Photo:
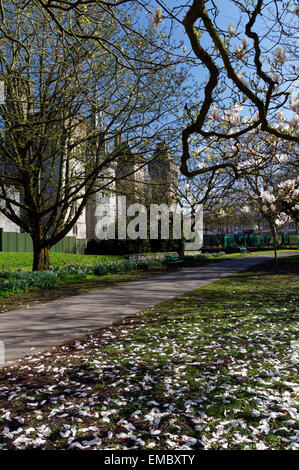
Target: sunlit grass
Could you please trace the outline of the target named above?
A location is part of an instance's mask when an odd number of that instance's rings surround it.
[[[108,262],[121,260],[125,257],[117,255],[87,255],[50,252],[50,264],[54,267],[64,267],[70,265],[77,265],[84,266],[94,264],[101,262]],[[33,257],[33,253],[5,252],[0,252],[0,269],[20,269],[28,271],[32,270]]]

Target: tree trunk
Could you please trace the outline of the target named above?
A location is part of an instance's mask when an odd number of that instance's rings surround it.
[[[178,243],[177,252],[180,257],[183,257],[184,255],[184,241],[180,239],[178,239]]]
[[[44,247],[38,246],[34,246],[33,268],[33,271],[46,270],[50,269],[50,247],[48,246]]]
[[[278,260],[277,252],[278,242],[278,238],[277,233],[275,228],[272,229],[273,240],[273,244],[275,259],[275,272],[278,273],[279,273]]]

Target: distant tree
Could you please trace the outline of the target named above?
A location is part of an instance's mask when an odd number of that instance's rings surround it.
[[[278,231],[290,222],[298,220],[299,208],[299,181],[297,168],[298,164],[297,155],[294,147],[292,150],[289,145],[284,141],[266,133],[260,133],[252,142],[244,141],[240,147],[238,168],[242,175],[243,182],[243,186],[235,185],[235,192],[240,195],[240,208],[242,213],[249,215],[254,212],[259,213],[267,223],[272,234],[275,256],[276,268],[278,271],[277,250],[279,243]]]

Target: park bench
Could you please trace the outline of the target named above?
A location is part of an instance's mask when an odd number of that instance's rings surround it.
[[[247,248],[244,246],[239,246],[238,248],[241,253],[247,253]]]
[[[183,260],[177,255],[167,255],[165,258],[165,263],[168,268],[182,266],[183,264]]]

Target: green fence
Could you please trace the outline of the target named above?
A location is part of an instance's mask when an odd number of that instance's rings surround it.
[[[31,237],[28,233],[4,232],[2,228],[0,228],[0,252],[33,252],[33,245]],[[77,239],[72,236],[68,236],[64,238],[51,248],[51,252],[59,252],[80,254],[84,254],[87,242],[85,239]]]
[[[254,247],[267,247],[272,246],[273,240],[271,234],[265,234],[261,235],[255,234],[245,234],[241,235],[240,234],[236,235],[204,235],[203,240],[203,247],[216,247],[229,248],[241,246]],[[299,235],[293,234],[280,234],[279,237],[279,242],[281,246],[299,246]]]

